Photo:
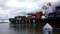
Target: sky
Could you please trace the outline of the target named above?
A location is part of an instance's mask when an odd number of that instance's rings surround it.
[[[54,9],[54,7],[59,5],[60,1],[59,3],[59,0],[0,0],[0,19],[5,19],[12,18],[19,15],[23,16],[27,16],[25,15],[29,13],[34,13],[40,11],[42,11],[42,6],[46,5],[48,2],[51,2],[52,5],[50,9],[49,10],[51,12],[48,13],[53,12],[51,11],[50,10],[52,10],[53,7]]]

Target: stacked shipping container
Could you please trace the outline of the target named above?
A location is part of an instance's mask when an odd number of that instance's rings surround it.
[[[16,16],[16,17],[12,19],[15,19],[14,22],[17,23],[21,23],[19,24],[24,23],[35,23],[39,22],[39,19],[41,19],[42,13],[43,12],[36,12],[36,14],[30,14],[32,13],[28,14],[27,18],[26,16]],[[12,23],[13,20],[10,18],[9,21]],[[11,22],[11,20],[12,20],[12,21]]]

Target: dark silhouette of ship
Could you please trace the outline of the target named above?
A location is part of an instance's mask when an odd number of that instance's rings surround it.
[[[9,18],[9,21],[14,24],[17,23],[21,23],[19,24],[24,23],[33,23],[37,22],[38,23],[41,18],[42,14],[42,12],[38,12],[35,14],[31,14],[33,13],[28,14],[27,18],[26,16],[16,16],[13,18]]]
[[[12,24],[37,24],[37,23],[39,24],[39,23],[49,23],[53,25],[53,24],[57,24],[57,25],[60,24],[59,22],[60,22],[60,6],[57,6],[55,11],[54,11],[53,12],[48,14],[48,17],[44,19],[41,18],[42,16],[46,14],[42,14],[41,10],[40,12],[37,12],[33,14],[32,13],[29,13],[27,17],[26,16],[15,16],[14,18],[9,18],[10,23],[12,23]],[[52,24],[52,23],[54,23]]]

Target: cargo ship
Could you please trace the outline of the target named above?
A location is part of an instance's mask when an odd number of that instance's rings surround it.
[[[60,23],[60,6],[57,6],[55,11],[54,11],[51,13],[49,13],[47,18],[43,19],[42,20],[42,16],[44,16],[46,15],[41,12],[42,11],[38,12],[34,13],[35,14],[31,13],[27,14],[29,16],[25,17],[27,16],[16,16],[13,18],[9,18],[10,23],[15,24],[35,24],[46,23],[50,23],[51,25],[56,24],[58,25],[59,23],[60,25],[59,21]]]
[[[13,18],[9,18],[9,21],[12,23],[16,24],[21,23],[19,24],[24,23],[36,23],[37,22],[38,23],[41,18],[42,14],[42,12],[38,12],[34,14],[30,13],[26,15],[29,15],[27,17],[25,16],[16,16]]]

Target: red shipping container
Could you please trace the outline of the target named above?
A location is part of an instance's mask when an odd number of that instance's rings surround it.
[[[60,12],[56,12],[56,15],[60,15]]]
[[[43,12],[37,12],[36,14],[36,18],[39,19],[41,19],[42,13]]]

